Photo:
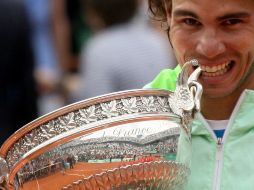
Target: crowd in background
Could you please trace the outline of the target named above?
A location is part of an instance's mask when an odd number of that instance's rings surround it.
[[[61,171],[65,172],[65,169],[73,169],[75,164],[79,162],[95,163],[99,161],[106,163],[111,162],[127,162],[124,164],[133,164],[133,161],[142,162],[147,161],[142,159],[152,155],[160,157],[160,160],[164,160],[167,155],[176,153],[178,139],[178,135],[175,136],[161,137],[160,140],[152,141],[146,144],[141,144],[132,142],[116,141],[111,141],[106,142],[100,141],[94,142],[84,141],[79,141],[79,143],[72,146],[71,143],[65,146],[61,146],[51,150],[43,154],[27,163],[18,173],[19,184],[22,184],[27,181],[36,179],[37,178],[51,175],[61,170]]]
[[[0,0],[0,7],[0,55],[1,59],[0,70],[0,128],[1,132],[0,139],[0,145],[15,131],[24,125],[42,115],[70,103],[87,98],[116,91],[140,88],[153,79],[158,72],[164,68],[174,67],[176,63],[171,48],[168,44],[168,39],[157,23],[150,20],[145,0],[22,0]]]

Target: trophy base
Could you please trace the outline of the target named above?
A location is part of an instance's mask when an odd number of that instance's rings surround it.
[[[150,162],[146,162],[124,166],[110,170],[108,170],[98,174],[92,175],[88,177],[74,182],[66,186],[62,187],[62,190],[75,190],[79,189],[86,190],[167,190],[172,189],[176,190],[181,189],[184,184],[185,184],[190,173],[190,171],[188,167],[182,164],[178,163],[174,161],[154,161]]]

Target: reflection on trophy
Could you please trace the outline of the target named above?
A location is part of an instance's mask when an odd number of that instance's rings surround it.
[[[64,107],[39,118],[23,127],[9,138],[2,146],[0,152],[0,189],[21,190],[148,190],[162,190],[167,189],[180,190],[186,182],[190,172],[189,165],[191,154],[191,131],[190,124],[195,114],[199,109],[199,102],[201,97],[202,89],[197,80],[201,70],[196,64],[196,60],[192,60],[184,65],[178,79],[175,92],[163,90],[145,89],[118,92],[89,99]]]

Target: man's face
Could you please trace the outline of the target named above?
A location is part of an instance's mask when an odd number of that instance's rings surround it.
[[[250,86],[248,82],[250,76],[249,73],[254,70],[251,66],[254,59],[254,0],[172,0],[172,8],[168,15],[168,23],[170,27],[170,38],[177,58],[180,64],[181,64],[193,58],[197,59],[203,71],[200,80],[204,88],[204,95],[212,98],[228,96],[243,84],[250,88],[254,88],[254,86]]]

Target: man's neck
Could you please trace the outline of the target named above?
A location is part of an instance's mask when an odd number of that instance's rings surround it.
[[[204,116],[206,119],[215,120],[227,120],[229,119],[240,96],[240,93],[239,96],[231,96],[219,98],[216,98],[202,97],[201,106],[201,111]]]

